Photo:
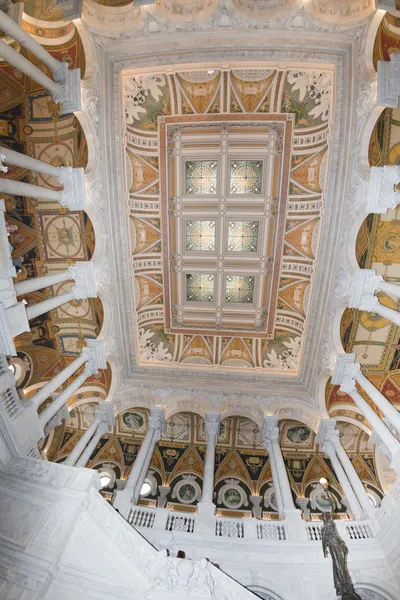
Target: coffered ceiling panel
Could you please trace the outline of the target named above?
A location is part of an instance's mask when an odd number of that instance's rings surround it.
[[[329,146],[332,122],[333,73],[330,69],[308,70],[270,68],[222,69],[217,65],[206,70],[131,75],[123,77],[125,123],[126,189],[137,338],[139,360],[143,365],[162,362],[173,366],[185,364],[232,369],[251,368],[264,371],[298,373],[316,262],[330,155]]]

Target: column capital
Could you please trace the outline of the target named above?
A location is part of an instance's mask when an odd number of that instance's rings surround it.
[[[104,340],[99,338],[95,340],[89,339],[87,341],[87,346],[81,351],[86,361],[85,370],[89,375],[97,373],[99,368],[103,369],[107,368],[107,363],[105,353],[105,344]]]
[[[84,168],[78,168],[66,167],[60,166],[60,173],[57,179],[60,184],[64,186],[64,188],[61,192],[62,196],[61,205],[67,207],[71,210],[85,210],[87,206],[86,199],[86,193],[84,179]]]
[[[399,193],[394,190],[394,186],[400,183],[400,166],[395,165],[391,166],[377,167],[372,167],[369,181],[367,197],[367,211],[379,214],[386,214],[388,210],[396,207],[399,202]]]
[[[103,435],[110,432],[110,427],[107,423],[101,422],[97,430],[101,435]]]
[[[211,437],[214,441],[214,445],[216,446],[220,431],[220,412],[207,412],[205,416],[205,431],[207,442]]]
[[[264,416],[263,420],[261,436],[263,445],[268,446],[273,442],[279,440],[279,436],[278,417],[274,416]]]
[[[331,458],[331,457],[336,455],[336,450],[333,443],[327,441],[323,443],[323,444],[321,447],[322,452]]]
[[[394,12],[396,9],[396,0],[375,0],[375,8],[378,9]]]
[[[322,419],[320,422],[316,438],[316,443],[322,446],[326,442],[332,443],[332,437],[339,433],[336,429],[336,419]]]
[[[161,438],[161,433],[164,432],[165,426],[165,413],[163,408],[159,407],[154,407],[150,409],[150,414],[148,420],[148,429],[152,429],[159,432]]]
[[[371,269],[359,269],[354,275],[350,291],[349,306],[351,308],[358,308],[362,310],[372,311],[369,307],[378,301],[374,295],[379,282],[383,280],[382,275],[377,275],[375,270]]]
[[[93,264],[90,260],[86,262],[77,262],[73,265],[70,266],[68,270],[71,276],[75,281],[75,285],[73,286],[73,290],[76,299],[86,299],[90,297],[96,297],[97,295],[96,285]]]
[[[342,353],[337,355],[334,371],[332,377],[331,383],[334,385],[338,385],[342,386],[346,384],[351,380],[357,377],[361,372],[361,368],[359,364],[355,362],[357,356],[353,353]]]
[[[397,109],[400,92],[400,55],[396,54],[390,54],[390,61],[378,61],[377,76],[377,103],[378,105]],[[388,4],[388,0],[385,0],[385,4]]]
[[[95,411],[95,419],[98,419],[102,423],[104,423],[111,427],[115,425],[115,419],[114,406],[111,402],[103,401],[99,401],[98,406]]]

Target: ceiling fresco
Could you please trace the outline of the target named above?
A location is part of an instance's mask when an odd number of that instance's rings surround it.
[[[129,75],[123,79],[124,96],[127,205],[131,248],[131,261],[140,363],[154,363],[260,369],[264,371],[298,372],[317,253],[329,158],[329,143],[332,114],[333,72],[268,69],[229,69],[211,68],[206,71]]]

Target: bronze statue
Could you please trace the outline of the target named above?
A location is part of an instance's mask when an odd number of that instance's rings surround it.
[[[334,583],[337,595],[341,597],[341,600],[361,600],[360,596],[356,593],[347,566],[348,549],[345,542],[338,533],[336,525],[333,520],[330,512],[323,513],[322,540],[323,551],[326,559],[328,556],[328,549],[332,558]]]

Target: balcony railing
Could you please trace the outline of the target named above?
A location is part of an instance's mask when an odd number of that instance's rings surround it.
[[[267,542],[286,543],[294,541],[311,542],[321,542],[322,537],[321,533],[322,527],[322,522],[300,522],[300,532],[298,527],[292,527],[291,522],[258,520],[251,518],[238,519],[214,516],[214,526],[210,530],[214,539],[224,539],[231,538],[247,540],[258,540]],[[160,534],[178,532],[185,534],[204,536],[202,523],[196,528],[197,515],[180,513],[161,508],[152,508],[137,506],[133,506],[128,517],[128,522],[143,533],[147,530],[156,531]],[[347,542],[354,542],[360,540],[370,540],[374,537],[373,528],[370,521],[351,521],[337,520],[336,524],[340,534]]]
[[[8,367],[8,363],[6,357],[0,353],[0,424],[7,433],[10,448],[13,454],[20,456],[30,456],[34,458],[41,458],[37,448],[38,441],[45,435],[40,424],[36,407],[31,402],[20,399],[16,386],[14,376]]]

